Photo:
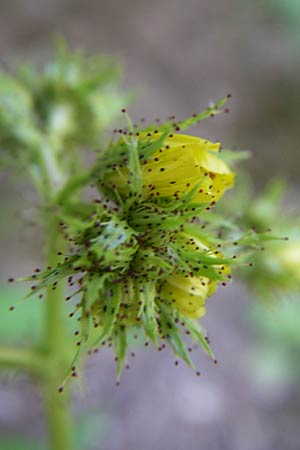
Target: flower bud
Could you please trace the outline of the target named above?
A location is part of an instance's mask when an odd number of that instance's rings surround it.
[[[73,313],[79,313],[82,335],[81,345],[94,347],[106,343],[114,345],[118,363],[118,375],[126,358],[127,338],[133,328],[139,327],[147,338],[159,347],[159,341],[168,342],[176,356],[181,356],[188,365],[194,367],[185,344],[181,336],[183,325],[189,334],[199,342],[208,354],[213,355],[199,327],[193,320],[204,316],[206,300],[216,289],[219,282],[225,283],[229,277],[232,260],[225,257],[217,248],[220,240],[215,229],[201,231],[200,224],[201,217],[207,217],[208,211],[233,184],[234,175],[217,154],[220,146],[201,138],[162,131],[125,134],[115,142],[110,143],[106,151],[100,156],[93,175],[101,198],[91,210],[89,217],[69,216],[69,211],[64,220],[64,232],[74,246],[72,254],[56,267],[34,275],[37,290],[57,281],[62,278],[75,279],[78,285],[74,295],[82,296]],[[89,336],[93,324],[96,330],[92,333],[95,338],[91,343]]]

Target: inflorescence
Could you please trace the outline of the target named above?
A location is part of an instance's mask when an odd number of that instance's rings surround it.
[[[219,284],[226,285],[232,276],[230,267],[237,259],[231,248],[226,252],[227,241],[222,238],[220,216],[215,219],[214,206],[234,183],[234,174],[218,154],[220,145],[201,138],[178,133],[200,120],[218,112],[226,99],[211,108],[182,122],[170,121],[161,125],[156,124],[138,130],[129,124],[127,129],[118,131],[119,136],[111,141],[104,152],[100,154],[92,173],[93,182],[98,191],[97,200],[92,203],[80,202],[67,209],[62,206],[60,228],[70,247],[68,254],[61,255],[62,261],[55,266],[37,272],[29,279],[35,281],[33,292],[41,292],[50,286],[54,289],[60,280],[67,279],[72,290],[66,300],[76,299],[77,303],[70,315],[77,317],[80,329],[76,331],[78,351],[72,364],[72,372],[82,349],[95,349],[104,345],[114,346],[119,376],[125,361],[130,333],[138,328],[143,331],[148,345],[148,339],[160,349],[168,343],[176,355],[180,357],[190,366],[194,367],[183,333],[196,340],[210,356],[215,358],[196,320],[204,316],[206,299],[213,294]]]

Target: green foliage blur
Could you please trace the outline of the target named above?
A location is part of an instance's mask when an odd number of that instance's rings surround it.
[[[61,38],[57,43],[53,59],[40,70],[31,65],[25,63],[16,68],[12,75],[0,71],[0,159],[2,165],[15,167],[17,158],[19,170],[29,171],[39,191],[46,189],[45,178],[39,169],[44,166],[45,171],[60,188],[65,182],[69,175],[81,174],[87,152],[100,148],[104,131],[130,98],[120,91],[121,71],[119,65],[108,57],[89,57],[78,51],[72,51]]]
[[[279,178],[269,180],[262,189],[258,190],[254,180],[245,170],[238,170],[238,176],[236,182],[236,189],[229,193],[220,207],[231,211],[242,228],[253,228],[259,232],[265,232],[277,236],[276,240],[265,241],[262,250],[250,255],[247,261],[251,263],[252,268],[247,265],[239,267],[236,276],[242,280],[248,288],[253,301],[249,305],[247,322],[255,335],[253,352],[249,355],[249,365],[256,374],[256,383],[264,383],[269,386],[277,387],[290,384],[294,385],[298,382],[300,373],[300,366],[298,357],[300,340],[299,316],[300,312],[300,216],[295,197],[288,189],[287,181]]]
[[[266,303],[278,302],[282,299],[297,297],[300,291],[300,215],[295,205],[295,200],[292,200],[286,181],[281,178],[269,180],[261,190],[257,188],[254,178],[243,169],[238,168],[235,189],[228,193],[223,202],[218,207],[219,212],[228,211],[235,217],[236,222],[241,230],[252,230],[265,236],[265,242],[257,242],[257,252],[252,252],[245,261],[250,263],[251,268],[247,265],[238,267],[236,276],[242,279],[255,297]],[[241,153],[236,162],[247,156],[247,153]],[[231,153],[224,151],[225,159],[231,158]]]

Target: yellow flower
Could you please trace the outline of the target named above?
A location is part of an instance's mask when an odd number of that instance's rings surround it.
[[[194,201],[201,202],[207,202],[216,201],[224,194],[225,190],[231,187],[234,181],[234,175],[223,161],[215,154],[219,151],[220,143],[213,143],[202,138],[179,134],[171,134],[164,140],[164,146],[155,154],[142,167],[142,171],[144,182],[144,189],[153,195],[172,196],[178,197],[194,188],[199,182],[201,183],[197,192],[194,197]]]
[[[162,147],[155,153],[150,158],[141,160],[141,170],[143,182],[143,192],[145,196],[155,197],[160,196],[169,197],[173,196],[178,198],[192,190],[195,186],[199,185],[197,191],[194,196],[193,201],[198,202],[210,202],[219,200],[227,189],[233,186],[234,180],[234,175],[229,168],[217,155],[220,147],[220,143],[213,143],[204,139],[187,135],[179,134],[169,134],[164,141]],[[124,167],[108,177],[107,181],[117,187],[123,193],[127,180],[127,168]],[[143,142],[148,143],[161,137],[161,133],[146,134],[142,133],[138,138]]]
[[[160,295],[163,299],[169,301],[178,311],[186,316],[193,318],[201,318],[205,313],[205,301],[215,290],[216,286],[216,282],[213,282],[205,277],[193,277],[174,274],[167,278],[162,287]]]
[[[203,276],[198,277],[189,275],[173,274],[166,279],[163,284],[160,293],[161,297],[169,302],[181,313],[188,317],[200,319],[206,313],[205,306],[206,299],[214,293],[217,287],[217,281],[212,280],[207,277]],[[195,250],[197,252],[205,252],[210,257],[216,259],[216,264],[213,264],[213,268],[217,270],[220,275],[226,275],[230,277],[230,270],[228,266],[218,263],[218,258],[222,258],[222,254],[217,251],[211,251],[208,246],[198,239],[186,233],[180,233],[177,238],[185,244],[187,248]]]

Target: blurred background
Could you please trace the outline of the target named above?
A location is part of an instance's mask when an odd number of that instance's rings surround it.
[[[252,150],[253,158],[244,164],[252,173],[258,188],[275,176],[284,176],[289,182],[291,207],[297,204],[299,174],[300,36],[300,2],[296,0],[268,0],[247,2],[243,0],[159,0],[148,1],[126,0],[51,0],[0,0],[0,64],[8,71],[20,58],[41,64],[51,57],[54,35],[63,35],[73,48],[82,48],[88,53],[110,54],[124,65],[124,89],[138,93],[137,101],[128,109],[134,119],[175,116],[182,118],[205,108],[208,103],[231,93],[230,112],[201,123],[195,132],[212,140],[221,139],[225,147]],[[106,350],[88,360],[84,380],[74,386],[74,406],[78,423],[78,450],[184,450],[298,450],[300,446],[300,430],[299,357],[300,329],[297,319],[300,309],[297,301],[287,301],[276,310],[256,301],[241,283],[235,282],[230,286],[221,289],[207,304],[207,317],[203,320],[219,362],[216,366],[200,352],[195,354],[201,373],[200,379],[181,363],[176,368],[170,351],[162,354],[150,348],[137,347],[119,387],[115,386],[115,365],[112,354]],[[1,200],[0,228],[1,278],[0,341],[29,341],[41,331],[40,311],[36,304],[20,305],[19,314],[9,317],[6,307],[22,295],[22,288],[5,286],[6,277],[26,275],[42,262],[42,239],[31,219],[37,200],[26,183],[8,172],[0,174]],[[34,383],[21,374],[0,377],[0,450],[44,449],[45,429],[41,403]]]

